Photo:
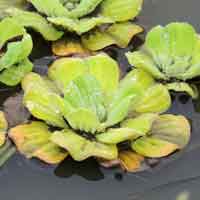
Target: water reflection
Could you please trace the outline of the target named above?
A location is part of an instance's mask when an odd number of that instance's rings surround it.
[[[86,179],[87,180],[93,181],[97,181],[103,179],[104,177],[104,175],[100,169],[99,165],[96,161],[95,159],[91,158],[88,159],[83,162],[77,162],[72,159],[72,158],[68,158],[62,162],[55,170],[55,175],[59,177],[66,178],[72,177],[73,175],[77,175],[82,177]]]

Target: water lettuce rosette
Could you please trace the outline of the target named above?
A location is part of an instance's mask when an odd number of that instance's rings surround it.
[[[14,18],[20,23],[26,27],[32,28],[42,34],[44,38],[49,40],[54,41],[62,37],[64,31],[74,33],[81,36],[81,40],[85,47],[91,50],[99,50],[103,48],[114,44],[120,47],[126,47],[135,35],[143,31],[141,27],[131,22],[141,11],[143,0],[127,0],[129,1],[119,0],[112,1],[108,0],[75,0],[61,1],[57,0],[53,1],[49,0],[27,0],[35,7],[36,11],[23,11],[15,8],[11,8],[6,11],[7,14]],[[44,16],[40,15],[41,12]],[[51,37],[48,37],[49,33]]]
[[[149,73],[155,78],[166,82],[169,89],[177,91],[183,91],[189,93],[194,99],[198,96],[196,88],[194,86],[184,82],[200,75],[200,40],[198,35],[194,28],[190,24],[186,23],[177,23],[171,23],[165,26],[156,26],[147,34],[146,38],[145,43],[138,51],[126,53],[130,64],[136,67],[144,70]]]
[[[30,54],[32,50],[33,44],[31,36],[26,32],[26,30],[13,19],[8,17],[9,18],[4,18],[0,23],[0,48],[1,52],[0,59],[0,82],[10,86],[14,86],[20,83],[25,74],[30,73],[28,72],[32,71],[33,66],[31,62],[29,61],[28,57]],[[13,39],[17,39],[17,41],[9,41]]]
[[[45,122],[35,122],[15,127],[9,131],[9,135],[21,153],[25,155],[29,158],[36,157],[48,163],[58,163],[62,160],[69,154],[75,161],[82,161],[90,157],[95,157],[107,160],[116,160],[119,156],[119,151],[118,144],[127,141],[130,143],[129,147],[139,157],[131,154],[132,158],[139,159],[136,166],[130,165],[126,162],[126,158],[122,153],[121,160],[133,169],[137,168],[143,156],[148,157],[160,157],[168,155],[173,152],[184,147],[190,139],[190,127],[188,122],[183,116],[167,115],[159,115],[164,112],[171,106],[171,99],[167,88],[163,85],[155,82],[151,75],[140,69],[134,69],[120,80],[120,71],[117,62],[105,54],[98,54],[98,55],[81,58],[62,58],[55,61],[50,67],[48,72],[48,76],[41,76],[32,72],[25,76],[22,82],[22,87],[24,91],[24,97],[23,102],[26,107],[34,117]],[[141,140],[145,140],[145,144],[143,148]],[[52,125],[55,131],[49,131]],[[152,147],[154,140],[156,144]]]

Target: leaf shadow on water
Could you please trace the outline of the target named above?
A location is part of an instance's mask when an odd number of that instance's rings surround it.
[[[55,175],[62,178],[68,178],[74,175],[77,175],[82,177],[87,180],[93,181],[97,181],[103,179],[104,179],[104,175],[101,170],[98,163],[97,163],[95,159],[91,158],[88,159],[83,162],[78,162],[74,161],[71,157],[66,159],[55,169]]]

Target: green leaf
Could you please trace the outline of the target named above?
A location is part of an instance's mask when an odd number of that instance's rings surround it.
[[[120,81],[119,87],[118,89],[113,96],[110,102],[109,108],[109,112],[111,112],[113,116],[113,118],[118,118],[119,116],[114,112],[122,112],[124,116],[125,117],[132,108],[132,104],[141,100],[140,98],[146,91],[146,90],[154,84],[154,81],[152,77],[148,74],[142,70],[134,69],[125,76],[125,78]],[[120,121],[116,119],[117,123],[121,121],[120,117]],[[125,106],[124,108],[122,107]],[[112,122],[111,123],[113,126]]]
[[[26,75],[22,82],[22,89],[23,87],[25,93],[24,96],[24,104],[35,118],[41,119],[45,121],[49,124],[63,128],[67,126],[63,118],[65,114],[65,113],[69,113],[73,110],[71,105],[65,103],[63,99],[57,94],[53,92],[52,87],[49,87],[49,83],[46,82],[45,79],[34,73],[28,73],[30,74]]]
[[[187,119],[183,116],[179,116],[168,114],[164,114],[166,115],[162,115],[158,118],[157,118],[153,124],[151,132],[151,135],[155,138],[156,138],[167,141],[173,143],[177,145],[179,149],[184,148],[188,143],[190,138],[190,134],[191,130],[190,125]]]
[[[28,57],[32,50],[33,44],[31,37],[29,34],[25,34],[22,39],[22,41],[16,42],[12,42],[8,44],[7,50],[5,54],[0,58],[0,70],[6,69],[12,66],[12,65],[20,63],[22,61]]]
[[[146,91],[142,97],[134,104],[133,103],[132,111],[134,111],[140,113],[149,113],[147,112],[156,113],[162,113],[166,111],[170,108],[171,104],[171,98],[167,88],[164,85],[160,84],[155,84],[147,90]]]
[[[146,71],[150,73],[154,77],[158,79],[171,80],[177,79],[180,80],[186,80],[198,76],[200,73],[199,67],[200,65],[199,58],[200,60],[200,44],[199,40],[198,35],[195,30],[190,24],[186,23],[182,23],[174,22],[176,23],[171,23],[164,27],[160,26],[155,27],[147,34],[144,46],[140,50],[136,52],[126,54],[131,65],[135,66],[137,68],[141,68]]]
[[[26,0],[0,0],[0,18],[3,18],[7,16],[7,14],[6,10],[9,8],[13,8],[26,9],[28,6],[28,4]]]
[[[112,18],[113,19],[118,22],[121,21],[126,21],[135,18],[140,12],[142,8],[143,0],[125,0],[127,1],[121,0],[114,0],[116,1],[110,0],[105,0],[101,3],[100,10],[101,15]]]
[[[178,146],[175,144],[168,142],[167,141],[155,138],[147,137],[143,137],[133,142],[131,146],[133,150],[139,154],[144,156],[147,157],[154,158],[158,158],[162,157],[167,156],[178,149]]]
[[[28,59],[25,59],[25,60],[16,65],[11,66],[10,68],[6,69],[0,73],[0,82],[1,82],[9,86],[14,86],[20,83],[24,76],[30,72],[32,71],[33,65]]]
[[[35,12],[24,11],[19,9],[13,8],[11,8],[6,11],[8,14],[14,18],[16,22],[24,27],[29,28],[31,28],[37,32],[38,32],[43,36],[45,40],[51,41],[55,41],[62,37],[63,33],[62,31],[59,31],[50,24],[49,23],[46,19],[37,13]]]
[[[57,59],[50,67],[48,72],[48,76],[49,76],[51,80],[55,81],[58,87],[64,92],[70,82],[71,81],[75,79],[87,71],[88,71],[88,67],[85,64],[83,59],[79,58],[60,58],[62,59]]]
[[[73,9],[70,10],[69,17],[75,18],[79,18],[85,16],[89,14],[96,9],[96,7],[104,0],[80,0],[80,3],[76,3],[77,1],[75,0],[75,2],[72,0],[71,1],[70,0],[68,1],[67,0],[66,7],[70,4],[71,3],[74,3],[71,5],[75,5]],[[69,1],[71,2],[68,4],[68,3]]]
[[[51,137],[51,141],[58,145],[67,150],[74,160],[78,161],[82,161],[88,158],[93,156],[95,157],[99,157],[107,160],[111,160],[116,159],[118,155],[118,151],[116,145],[109,145],[101,143],[99,143],[95,141],[91,141],[83,137],[78,135],[74,132],[70,130],[66,129],[67,130],[60,131],[56,131]]]
[[[68,115],[67,114],[67,118],[68,122],[73,129],[78,130],[79,130],[94,134],[95,133],[101,129],[101,125],[98,118],[97,117],[93,112],[87,109],[82,108],[76,109],[76,110]]]
[[[92,74],[99,81],[104,92],[106,96],[110,96],[116,90],[118,86],[119,76],[119,68],[116,62],[106,54],[98,54],[98,55],[85,58],[62,58],[55,61],[49,69],[48,76],[54,81],[55,81],[59,88],[64,92],[70,82],[86,72]]]
[[[144,135],[142,132],[138,132],[134,129],[130,128],[112,128],[114,129],[109,129],[105,132],[97,135],[96,136],[97,141],[107,144],[117,144],[128,140],[132,140]]]
[[[153,124],[154,122],[158,117],[158,115],[156,114],[148,113],[144,113],[146,114],[142,114],[134,118],[128,119],[121,123],[121,127],[124,128],[132,129],[134,131],[138,133],[140,133],[140,135],[144,135],[148,134],[149,131],[150,133]]]
[[[100,121],[104,121],[106,114],[106,112],[104,104],[104,100],[102,90],[100,85],[96,78],[91,75],[87,74],[80,76],[76,79],[71,82],[70,83],[66,89],[64,95],[64,99],[76,109],[83,108],[87,109],[87,110],[92,112],[92,113],[87,115],[97,116],[94,118],[96,118]]]
[[[31,158],[36,157],[47,163],[52,164],[57,164],[64,160],[68,154],[68,153],[55,144],[50,141],[51,133],[48,129],[48,126],[41,122],[33,122],[30,124],[26,124],[17,126],[13,128],[9,131],[9,135],[10,137],[16,145],[18,150],[24,155],[28,158]]]
[[[149,131],[147,135],[132,142],[131,146],[133,150],[142,155],[148,157],[158,158],[169,155],[170,154],[177,150],[184,148],[188,143],[190,138],[190,134],[191,130],[190,125],[188,121],[185,117],[167,114],[163,115],[161,115],[154,120],[152,124],[151,130]]]
[[[172,83],[166,84],[166,88],[167,86],[168,90],[172,90],[176,92],[184,92],[191,96],[193,99],[197,99],[199,95],[198,89],[197,89],[195,85],[189,85],[188,83],[180,82],[176,82]]]
[[[139,33],[143,31],[143,29],[139,26],[130,22],[124,22],[120,23],[117,23],[110,26],[105,30],[97,29],[88,33],[88,34],[83,35],[81,39],[85,47],[89,49],[94,51],[99,50],[111,45],[116,45],[122,48],[123,48],[127,47],[133,37]],[[123,36],[126,35],[126,37]]]
[[[29,2],[35,7],[37,11],[51,17],[61,17],[65,16],[68,17],[69,13],[68,9],[64,7],[60,1],[61,0],[52,0],[54,1],[50,0],[26,0]]]
[[[126,118],[128,114],[130,108],[131,102],[134,96],[132,94],[131,96],[127,96],[122,99],[121,101],[117,102],[111,103],[110,107],[108,109],[108,114],[107,119],[105,123],[106,128],[107,127],[112,126],[120,122]]]
[[[6,140],[6,134],[8,127],[8,123],[6,119],[5,115],[3,111],[0,111],[0,146],[1,148],[4,144]]]
[[[78,20],[80,19],[72,19],[65,17],[60,17],[48,18],[48,21],[58,26],[61,26],[65,29],[71,32],[74,32],[78,34],[78,35],[82,35],[82,34],[87,32],[94,28],[103,24],[106,24],[114,22],[109,18],[100,16],[100,17],[85,18]]]
[[[8,17],[6,18],[1,21],[0,22],[0,49],[4,46],[6,42],[16,37],[21,36],[25,34],[25,29],[13,19]]]
[[[86,58],[86,64],[89,68],[89,73],[91,73],[99,82],[101,86],[105,96],[106,100],[111,98],[113,94],[117,89],[119,82],[120,73],[120,69],[117,62],[106,54],[102,53],[100,54],[95,55],[97,56],[93,56]]]
[[[152,60],[150,56],[146,54],[141,51],[136,51],[134,52],[130,52],[126,53],[126,57],[128,58],[129,63],[133,66],[137,67],[137,68],[145,71],[152,75],[154,77],[158,79],[166,79],[165,75],[161,72],[159,70],[156,66],[156,63]]]

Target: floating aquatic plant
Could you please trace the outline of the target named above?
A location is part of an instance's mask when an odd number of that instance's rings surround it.
[[[71,32],[82,36],[82,41],[85,46],[86,47],[91,50],[98,50],[113,44],[123,48],[127,46],[131,40],[133,36],[143,31],[143,29],[137,25],[128,22],[137,16],[142,8],[143,0],[130,0],[126,1],[122,0],[117,0],[111,3],[110,0],[96,0],[66,1],[61,1],[57,0],[53,1],[49,0],[28,0],[36,9],[40,13],[44,14],[46,18],[35,12],[23,11],[15,8],[11,8],[5,11],[7,14],[16,19],[19,23],[25,27],[31,28],[42,34],[45,39],[53,41],[59,39],[64,33],[58,29],[66,30],[64,32]],[[123,36],[127,34],[127,38]]]
[[[2,54],[0,56],[0,82],[1,82],[7,85],[12,86],[19,84],[24,75],[32,70],[33,64],[29,61],[28,57],[32,50],[33,45],[31,36],[27,33],[23,27],[18,24],[18,22],[13,19],[8,17],[8,18],[3,19],[0,23],[0,49],[2,50]],[[19,41],[15,41],[9,42],[11,39],[18,38],[19,36]],[[7,47],[5,52],[3,48],[7,43]]]
[[[9,135],[21,153],[29,158],[36,157],[48,163],[57,163],[64,159],[68,153],[77,161],[81,161],[91,157],[95,157],[110,161],[120,158],[122,166],[130,171],[134,171],[138,169],[143,160],[143,156],[152,157],[160,157],[165,156],[178,149],[182,148],[187,144],[190,134],[189,124],[185,118],[181,116],[167,115],[158,115],[170,107],[171,103],[171,99],[167,88],[161,84],[156,83],[150,75],[140,69],[134,69],[130,72],[120,81],[120,71],[117,63],[106,54],[100,54],[83,58],[62,58],[55,61],[49,69],[48,76],[44,77],[32,72],[25,76],[22,82],[22,87],[24,91],[24,104],[34,117],[44,121],[48,124],[38,122],[17,126],[9,131]],[[118,156],[118,150],[117,144],[127,141],[131,143],[130,148],[137,153],[131,156],[131,160],[135,159],[135,165],[128,163],[126,154],[120,153]],[[140,150],[140,142],[145,139],[144,149]],[[47,126],[50,125],[59,128],[53,132]],[[158,144],[149,149],[152,144],[153,138]]]
[[[200,75],[200,40],[198,35],[192,26],[186,23],[171,23],[164,27],[162,26],[156,26],[147,34],[145,43],[139,51],[127,53],[128,59],[131,65],[144,70],[151,74],[154,78],[168,82],[169,81],[173,82],[168,85],[168,88],[177,91],[184,91],[188,93],[193,97],[197,97],[196,90],[193,90],[193,87],[184,82]]]

